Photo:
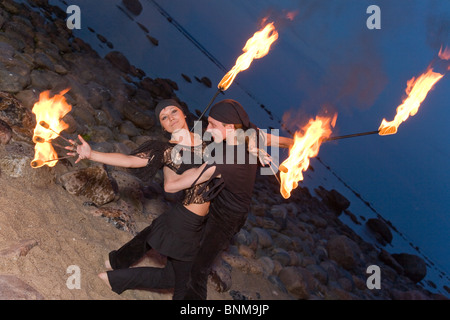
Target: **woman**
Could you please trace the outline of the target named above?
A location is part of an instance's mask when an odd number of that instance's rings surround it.
[[[111,251],[105,265],[112,270],[99,274],[99,277],[107,283],[113,291],[119,294],[128,289],[142,288],[165,289],[174,288],[173,299],[181,299],[184,295],[192,261],[199,247],[200,239],[209,207],[209,202],[203,198],[202,194],[197,192],[203,187],[199,185],[185,190],[182,203],[177,203],[169,210],[157,217],[151,224],[118,250]],[[201,140],[189,131],[185,111],[175,100],[170,99],[159,102],[155,109],[155,114],[164,130],[171,134],[170,142],[152,141],[146,142],[130,155],[115,153],[105,153],[92,150],[88,143],[80,135],[78,138],[82,144],[77,147],[78,158],[75,163],[83,159],[87,159],[109,165],[131,168],[139,168],[141,174],[154,174],[163,166],[164,178],[164,183],[170,182],[166,179],[168,171],[180,174],[188,169],[200,166],[205,145]],[[151,247],[167,257],[167,265],[163,268],[154,268],[148,267],[128,268],[144,256]],[[206,192],[209,187],[205,186],[202,191]],[[77,155],[73,152],[68,155]]]

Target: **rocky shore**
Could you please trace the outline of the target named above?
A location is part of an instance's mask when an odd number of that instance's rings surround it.
[[[73,139],[78,134],[82,134],[97,151],[127,153],[149,139],[165,139],[152,111],[158,101],[165,98],[176,98],[177,84],[169,79],[151,79],[137,66],[133,66],[122,53],[113,50],[103,58],[87,43],[74,35],[65,25],[66,13],[44,0],[30,0],[21,4],[8,0],[0,2],[0,186],[0,299],[170,299],[170,293],[129,293],[119,296],[109,291],[96,277],[108,252],[120,246],[148,224],[175,200],[175,196],[163,193],[161,172],[149,180],[140,179],[130,170],[100,165],[86,161],[74,166],[74,160],[62,160],[54,167],[31,168],[30,163],[34,158],[33,130],[36,124],[31,110],[41,92],[48,90],[55,94],[67,88],[71,90],[64,95],[73,109],[63,120],[70,126],[63,134]],[[426,263],[420,257],[409,254],[391,254],[364,241],[338,218],[342,214],[348,214],[349,201],[336,191],[318,187],[312,195],[308,189],[299,187],[288,200],[282,199],[276,180],[270,176],[258,176],[251,211],[244,227],[234,238],[231,246],[217,260],[209,280],[209,299],[362,300],[438,300],[447,298],[424,289],[420,282],[426,277]],[[74,263],[75,259],[89,275],[83,291],[67,290],[66,267]],[[373,219],[366,222],[382,245],[392,240],[389,226],[381,220]],[[379,267],[380,277],[376,276],[371,266]],[[150,256],[160,264],[164,257]],[[195,109],[189,117],[195,118]],[[450,293],[450,288],[444,287],[445,292]],[[80,240],[71,242],[68,237]]]

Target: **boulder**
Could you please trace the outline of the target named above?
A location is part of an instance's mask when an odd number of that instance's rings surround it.
[[[112,65],[121,71],[125,73],[130,73],[131,71],[131,65],[127,58],[120,52],[118,51],[112,51],[107,54],[106,53],[105,59],[109,61]]]
[[[137,0],[122,0],[122,2],[127,10],[130,11],[133,15],[138,16],[142,12],[143,8],[142,4]]]
[[[327,245],[327,249],[329,258],[335,261],[345,269],[350,270],[357,266],[359,258],[359,256],[361,253],[360,249],[356,243],[345,235],[340,235],[332,238],[328,241]]]
[[[350,201],[337,191],[333,189],[329,191],[324,188],[321,185],[320,187],[315,189],[315,192],[321,197],[323,202],[338,215],[340,215],[341,214],[343,210],[347,209],[350,205]]]
[[[393,238],[393,236],[390,230],[388,225],[378,218],[372,218],[367,220],[366,224],[369,229],[374,233],[378,241],[382,244],[384,244],[384,242],[391,243]]]
[[[310,296],[310,292],[314,287],[316,282],[313,276],[309,271],[304,268],[298,267],[288,267],[282,268],[278,275],[281,281],[287,290],[298,299],[308,299]]]
[[[426,263],[423,259],[416,255],[405,253],[401,253],[399,254],[392,254],[392,256],[403,268],[406,276],[414,282],[416,283],[424,279],[427,273]]]
[[[83,196],[94,203],[98,206],[114,201],[116,198],[118,190],[116,182],[111,178],[103,166],[95,166],[81,169],[63,174],[59,179],[59,181],[65,190],[74,195],[79,196]]]

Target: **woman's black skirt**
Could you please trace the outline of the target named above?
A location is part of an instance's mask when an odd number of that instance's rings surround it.
[[[203,231],[207,216],[199,216],[184,207],[183,205],[176,203],[167,211],[162,214],[153,221],[151,225],[151,230],[146,240],[150,246],[161,254],[177,260],[186,261],[192,261],[198,251]]]

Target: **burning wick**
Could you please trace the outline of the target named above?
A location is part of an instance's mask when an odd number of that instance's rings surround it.
[[[63,139],[67,142],[74,146],[77,146],[77,143],[72,142],[61,135],[52,129],[49,125],[49,124],[44,121],[40,121],[39,124],[41,126],[53,132]],[[35,139],[36,141],[38,140],[36,139]]]
[[[53,162],[69,158],[74,157],[72,156],[65,156],[67,157],[62,157],[50,160],[45,160],[47,161],[41,160],[33,160],[31,163],[31,167],[36,168],[41,167],[46,163]]]
[[[64,146],[54,142],[46,140],[43,138],[38,136],[34,136],[36,137],[33,137],[33,142],[36,143],[43,143],[47,142],[51,143],[54,146],[61,148],[66,149],[66,146]],[[73,148],[72,150],[74,150]]]

